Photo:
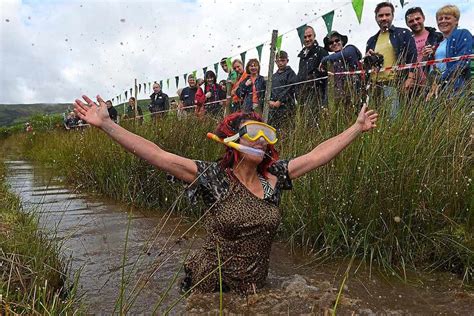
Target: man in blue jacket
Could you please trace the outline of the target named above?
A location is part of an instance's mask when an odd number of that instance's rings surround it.
[[[380,2],[375,9],[375,18],[380,30],[367,41],[366,52],[366,57],[377,53],[383,55],[384,62],[382,67],[387,67],[399,64],[405,64],[417,62],[417,53],[414,39],[410,30],[403,28],[399,28],[392,25],[394,17],[394,6],[388,2]],[[386,71],[373,74],[373,79],[378,85],[382,87],[382,92],[385,98],[391,99],[391,113],[392,117],[398,113],[399,109],[399,103],[396,82],[396,75],[400,74],[406,77],[403,86],[404,90],[407,91],[414,86],[415,75],[414,69],[410,69],[408,73],[390,71]]]

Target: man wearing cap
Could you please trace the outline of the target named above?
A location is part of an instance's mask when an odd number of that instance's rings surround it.
[[[272,89],[271,98],[269,102],[269,124],[276,128],[280,128],[284,122],[294,114],[295,104],[295,85],[291,85],[297,82],[297,78],[296,74],[288,64],[289,60],[288,55],[284,50],[277,53],[275,61],[278,69],[272,76]]]
[[[309,98],[316,98],[316,99],[320,105],[326,101],[327,72],[323,72],[319,71],[319,65],[323,57],[327,56],[328,52],[323,47],[319,46],[315,38],[315,31],[311,26],[307,26],[304,33],[304,47],[298,55],[300,59],[298,73],[297,77],[299,82],[303,82],[309,80],[315,80],[310,82],[299,85],[298,94],[299,99],[305,104]]]
[[[332,64],[333,68],[333,72],[337,73],[347,71],[357,70],[359,67],[359,62],[362,58],[362,54],[356,46],[350,44],[346,46],[348,41],[348,37],[339,33],[336,31],[332,31],[323,39],[324,43],[324,48],[332,54],[324,57],[321,62],[320,70],[323,71],[328,69],[328,63]],[[340,103],[348,107],[354,105],[354,102],[351,102],[351,91],[354,96],[359,95],[360,83],[360,77],[357,75],[346,76],[348,75],[336,75],[334,79],[335,86],[334,97],[337,103]]]
[[[388,2],[380,2],[375,9],[375,18],[380,30],[367,41],[366,52],[366,56],[371,56],[378,54],[383,55],[383,67],[395,66],[398,63],[405,64],[417,62],[417,55],[415,42],[411,33],[408,29],[395,27],[392,24],[394,17],[394,7],[392,3]],[[379,92],[380,96],[391,101],[391,116],[394,117],[399,111],[398,87],[396,85],[396,72],[387,70],[379,73],[373,73],[373,79],[381,89]],[[398,72],[404,79],[403,87],[406,92],[414,86],[415,74],[412,68],[408,73],[404,72]]]

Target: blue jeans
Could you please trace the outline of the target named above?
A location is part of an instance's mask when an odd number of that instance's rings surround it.
[[[384,98],[389,101],[391,105],[390,108],[390,118],[393,119],[396,117],[400,110],[400,103],[397,88],[390,86],[383,85],[383,94]]]

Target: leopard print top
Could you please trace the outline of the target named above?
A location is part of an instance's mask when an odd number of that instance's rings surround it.
[[[231,290],[242,293],[247,293],[263,286],[268,273],[271,244],[281,220],[281,215],[278,206],[280,202],[282,190],[288,190],[292,188],[292,184],[288,174],[288,161],[279,160],[269,168],[269,172],[277,177],[277,183],[271,194],[267,193],[264,199],[258,198],[236,179],[231,179],[217,162],[210,162],[196,161],[199,176],[194,191],[202,196],[205,203],[210,207],[203,220],[203,225],[207,232],[207,237],[202,248],[192,255],[185,265],[186,276],[182,284],[183,290],[191,288],[197,292],[211,292],[219,290],[218,260],[222,263],[221,273],[224,289]]]

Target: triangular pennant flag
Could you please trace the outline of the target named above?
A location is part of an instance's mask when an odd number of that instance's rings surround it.
[[[141,93],[141,84],[139,84],[139,93]]]
[[[207,67],[203,67],[203,75],[204,77],[207,70]],[[195,79],[196,79],[196,78],[195,77]]]
[[[403,9],[405,2],[404,0],[400,0],[400,3]]]
[[[331,32],[332,28],[333,21],[334,15],[334,10],[322,16],[323,19],[326,25],[329,34]]]
[[[179,76],[175,76],[176,88],[178,88],[179,84]]]
[[[133,88],[130,88],[130,97],[134,96],[133,95]]]
[[[232,71],[232,62],[231,57],[227,57],[229,58],[226,58],[226,63],[229,73]]]
[[[160,87],[163,88],[163,84],[162,86],[163,81],[161,79],[160,82]],[[168,86],[168,88],[169,88],[169,87]]]
[[[240,55],[242,62],[243,65],[245,65],[245,62],[246,52],[242,52]]]
[[[305,44],[304,43],[304,33],[307,26],[307,24],[304,24],[297,28],[298,35],[300,39],[301,45]]]
[[[281,49],[282,44],[282,40],[283,34],[281,36],[280,34],[277,38],[276,43],[275,47],[276,45],[276,50],[278,53]]]
[[[352,0],[352,6],[356,14],[357,18],[359,22],[359,25],[361,22],[362,14],[363,10],[364,0]]]
[[[262,51],[264,44],[262,44],[256,47],[258,54],[258,60],[261,61]]]
[[[193,73],[193,77],[196,79],[197,74],[197,70],[194,70]]]
[[[167,87],[169,90],[169,81],[170,79],[168,77],[167,82]]]
[[[151,91],[151,82],[149,82],[148,85],[148,90]]]
[[[187,74],[186,72],[183,76],[185,83],[187,78]]]
[[[214,68],[215,72],[217,78],[218,75],[219,63],[215,63],[214,66]]]
[[[124,92],[125,98],[126,99],[127,99],[128,93],[128,91],[126,91]]]
[[[146,93],[146,83],[143,83],[144,93]]]
[[[112,98],[112,103],[114,103],[114,99],[116,98]]]

